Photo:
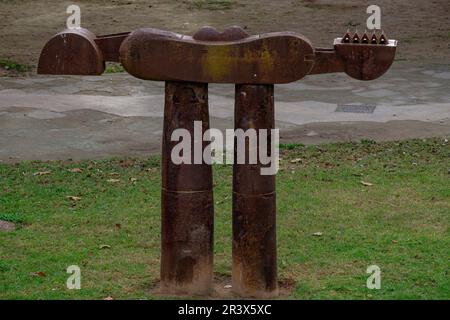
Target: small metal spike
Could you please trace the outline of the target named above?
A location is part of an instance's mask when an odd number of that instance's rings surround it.
[[[350,32],[348,28],[346,33],[342,39],[342,43],[349,43],[351,42],[350,37]]]
[[[376,33],[376,32],[374,29],[370,42],[372,44],[378,44],[378,39]]]
[[[356,29],[354,34],[352,38],[352,43],[360,43],[360,38],[358,34],[357,29]]]
[[[380,37],[379,44],[384,45],[385,45],[389,42],[388,41],[384,33],[384,31],[382,31],[382,33]]]
[[[369,38],[367,34],[367,30],[366,29],[361,39],[361,43],[366,44],[370,43],[369,42]]]

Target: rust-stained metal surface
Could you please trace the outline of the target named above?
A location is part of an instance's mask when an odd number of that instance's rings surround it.
[[[340,38],[335,40],[334,46],[335,54],[340,61],[342,61],[343,71],[348,75],[358,80],[373,80],[382,76],[391,66],[394,60],[396,51],[397,43],[394,39],[389,41],[384,45],[382,44],[346,43],[342,43]]]
[[[314,48],[308,39],[301,35],[291,32],[280,32],[249,36],[242,28],[235,26],[220,32],[211,27],[204,27],[191,36],[151,28],[139,29],[134,31],[97,37],[86,29],[75,29],[67,30],[53,37],[46,45],[42,51],[37,73],[47,74],[100,75],[104,70],[105,61],[121,62],[129,73],[141,79],[161,81],[180,81],[210,83],[257,84],[270,84],[287,83],[299,80],[307,75],[343,72],[358,80],[373,80],[383,75],[390,67],[395,57],[397,41],[387,39],[385,33],[378,37],[374,32],[369,41],[367,34],[360,35],[347,33],[344,37],[335,39],[332,48]]]
[[[286,83],[298,80],[307,75],[313,66],[314,60],[313,48],[307,39],[300,35],[288,32],[272,33],[248,37],[243,39],[224,42],[220,41],[206,41],[196,40],[191,37],[174,34],[160,33],[152,29],[138,29],[130,34],[121,45],[120,52],[120,60],[125,69],[131,74],[136,77],[147,80],[165,81],[166,80],[195,81],[207,83]]]
[[[258,159],[257,164],[237,164],[236,152],[237,144],[235,144],[235,163],[233,167],[233,246],[232,287],[234,292],[240,296],[266,298],[278,295],[276,252],[276,208],[275,175],[261,175],[260,170],[262,166]],[[274,115],[274,85],[236,85],[235,102],[235,128],[244,130],[251,129],[273,129],[275,124]],[[267,150],[271,150],[270,130],[267,134]],[[249,147],[246,145],[246,157],[248,158]],[[258,153],[261,146],[258,140],[257,148]]]
[[[122,43],[129,35],[129,31],[124,33],[115,34],[100,36],[95,39],[95,42],[103,54],[104,61],[120,62],[119,50]]]
[[[358,35],[356,32],[352,37],[347,33],[344,37],[335,39],[333,49],[315,49],[315,63],[313,68],[309,74],[331,73],[344,72],[351,77],[360,80],[373,80],[382,76],[391,66],[394,60],[397,46],[397,41],[393,40],[388,40],[384,34],[379,37],[374,33],[369,41],[368,34]]]
[[[162,211],[161,286],[162,292],[174,294],[198,294],[205,295],[209,293],[212,287],[213,255],[213,223],[214,219],[212,169],[210,165],[204,164],[174,164],[171,158],[171,153],[174,146],[178,144],[178,141],[171,141],[172,132],[176,129],[186,129],[194,137],[194,121],[202,121],[202,132],[206,131],[209,127],[208,100],[208,84],[177,82],[166,82],[165,94],[164,126],[162,152]],[[194,152],[191,152],[191,163],[194,163]],[[192,150],[194,150],[194,142],[192,138]],[[204,142],[203,149],[208,144]]]
[[[224,42],[244,39],[250,36],[244,29],[239,26],[233,26],[228,28],[222,32],[220,32],[216,29],[212,27],[208,26],[204,26],[195,33],[192,38],[195,40],[204,41],[220,41]]]
[[[335,49],[315,49],[315,62],[313,68],[309,74],[314,75],[312,74],[333,73],[344,72],[344,65],[342,60],[336,54]]]
[[[51,40],[47,42],[41,53],[38,65],[38,74],[69,75],[99,75],[103,73],[105,69],[105,64],[103,54],[95,42],[96,36],[86,29],[72,29],[66,30],[54,36]]]

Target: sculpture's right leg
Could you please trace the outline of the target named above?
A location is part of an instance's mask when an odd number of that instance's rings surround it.
[[[240,164],[236,163],[237,155],[237,148],[235,144],[235,163],[233,167],[233,243],[232,252],[233,256],[232,279],[233,292],[243,297],[264,298],[269,298],[278,296],[277,273],[276,240],[276,206],[275,175],[261,175],[262,164],[259,159],[257,164]],[[235,128],[245,130],[274,129],[275,124],[274,113],[274,85],[237,85],[235,103]],[[271,137],[268,133],[266,150],[271,150]],[[258,136],[258,146],[253,152],[259,153],[262,143]],[[246,147],[246,158],[249,157],[250,148],[247,140]]]

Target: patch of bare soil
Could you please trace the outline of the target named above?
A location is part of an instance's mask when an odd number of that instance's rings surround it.
[[[231,279],[231,275],[218,274],[214,275],[213,291],[210,296],[200,298],[205,298],[217,300],[226,300],[241,299],[243,298],[237,295],[232,292]],[[276,299],[285,299],[289,297],[293,292],[295,288],[295,281],[291,279],[281,279],[278,281],[279,291],[279,295]],[[159,280],[155,280],[151,287],[150,292],[152,296],[167,297],[173,297],[173,295],[162,294],[160,290],[160,284]],[[179,295],[178,297],[182,298],[184,295]],[[190,294],[189,297],[193,297]]]
[[[450,134],[450,119],[440,121],[439,123],[409,120],[395,121],[389,121],[385,123],[364,121],[358,122],[335,122],[309,123],[281,133],[280,139],[282,143],[300,143],[308,145],[313,144],[333,143],[347,141],[359,141],[363,139],[370,139],[378,142],[383,141],[391,141],[409,139],[427,138],[436,137],[448,137]]]
[[[5,232],[10,231],[14,231],[16,229],[16,225],[14,223],[2,220],[0,220],[0,232],[5,231]]]
[[[82,12],[81,25],[99,35],[127,31],[142,27],[153,27],[188,34],[192,34],[203,25],[211,25],[219,29],[232,25],[241,25],[250,33],[257,33],[288,30],[305,34],[317,47],[331,47],[334,38],[342,36],[348,28],[363,31],[367,17],[366,8],[374,1],[356,0],[262,0],[256,1],[238,0],[114,0],[78,0]],[[450,0],[435,0],[429,1],[415,0],[403,1],[379,0],[375,2],[382,8],[382,27],[390,37],[399,40],[397,60],[421,63],[450,63]],[[51,0],[0,0],[0,58],[13,60],[25,64],[35,66],[41,49],[51,36],[63,30],[67,19],[66,8],[72,2]]]

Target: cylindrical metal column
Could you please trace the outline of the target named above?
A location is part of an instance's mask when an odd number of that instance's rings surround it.
[[[202,155],[207,143],[201,141],[203,134],[209,127],[208,98],[208,84],[181,82],[166,82],[165,93],[164,127],[162,149],[162,209],[161,288],[163,293],[174,294],[209,294],[212,288],[213,262],[213,219],[214,221],[212,170],[211,166],[203,163],[194,165],[195,143],[200,143]],[[181,142],[171,140],[172,132],[176,129],[186,129],[192,137],[189,143],[191,147],[190,163],[175,164],[171,158],[172,149]],[[194,134],[194,121],[202,121],[201,136]]]
[[[248,164],[249,156],[249,139],[246,143],[246,164],[236,164],[237,157],[236,153],[237,145],[235,140],[235,163],[233,169],[233,248],[232,285],[234,292],[242,296],[249,297],[267,298],[278,295],[276,255],[276,229],[275,218],[276,208],[275,175],[261,175],[261,165],[259,156],[260,142],[258,137],[257,149],[258,153],[258,160],[256,164]],[[235,101],[235,129],[247,130],[253,128],[258,132],[258,129],[267,129],[268,138],[266,140],[268,145],[266,150],[271,150],[270,129],[274,129],[274,85],[237,85]]]

